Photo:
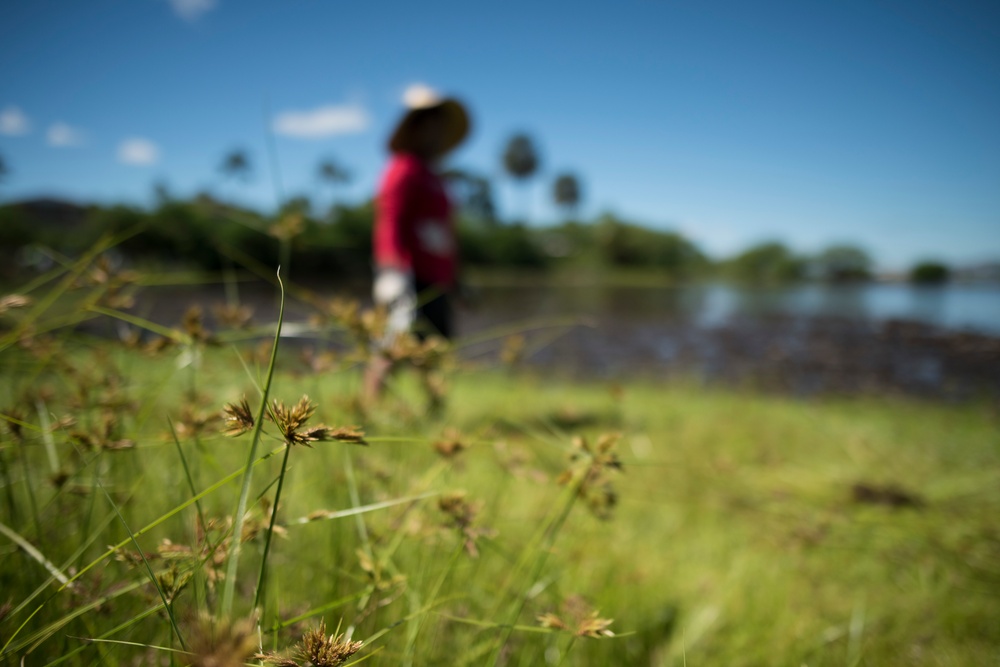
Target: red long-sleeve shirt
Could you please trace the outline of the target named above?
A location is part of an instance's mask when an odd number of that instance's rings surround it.
[[[442,179],[417,157],[411,154],[398,153],[393,155],[383,175],[376,201],[376,216],[373,234],[374,259],[377,267],[390,267],[412,272],[416,281],[450,288],[454,285],[457,269],[457,242],[451,214],[451,207]]]

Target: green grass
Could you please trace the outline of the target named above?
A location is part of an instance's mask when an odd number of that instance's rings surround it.
[[[205,617],[214,618],[216,645],[228,622],[221,618],[230,603],[235,620],[250,615],[261,579],[259,622],[263,650],[285,652],[321,621],[365,645],[352,659],[372,665],[988,665],[1000,659],[1000,420],[995,403],[948,405],[877,396],[804,400],[703,386],[682,380],[611,385],[480,366],[453,368],[445,412],[431,417],[415,373],[400,373],[379,408],[366,414],[356,406],[360,380],[356,365],[313,374],[291,349],[280,350],[268,395],[292,405],[305,393],[319,406],[309,425],[364,426],[369,447],[323,441],[286,450],[274,424],[265,421],[247,493],[244,541],[238,562],[226,558],[252,436],[225,437],[219,421],[195,424],[245,395],[255,412],[267,377],[267,355],[250,347],[179,347],[154,355],[58,330],[56,336],[27,350],[8,337],[0,359],[0,609],[0,664],[209,664],[182,651],[206,652]],[[857,501],[854,485],[895,490],[914,507]],[[574,637],[581,622],[612,618],[612,637]],[[450,458],[433,444],[455,437],[468,447]],[[600,453],[595,446],[608,433],[621,433],[612,453]],[[268,548],[271,503],[280,484],[281,498]],[[570,628],[542,627],[542,614],[554,614]],[[246,649],[246,637],[233,630],[232,645]],[[449,516],[438,505],[446,497],[457,503]],[[573,444],[578,435],[589,443],[590,453]],[[66,415],[77,423],[54,429]]]

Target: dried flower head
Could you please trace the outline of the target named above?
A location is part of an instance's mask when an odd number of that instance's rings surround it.
[[[476,544],[476,540],[490,531],[477,528],[472,526],[480,509],[467,502],[465,492],[454,492],[440,497],[438,501],[438,507],[448,518],[450,525],[457,530],[463,541],[463,546],[470,557],[476,558],[479,552]]]
[[[17,294],[8,294],[0,298],[0,315],[10,310],[28,307],[33,303],[33,299],[29,296]]]
[[[561,616],[551,612],[543,613],[536,618],[542,627],[562,631],[571,631],[577,637],[604,638],[613,637],[614,633],[609,628],[614,619],[599,618],[598,611],[593,609],[582,597],[573,595],[565,599],[561,605]]]
[[[325,373],[335,369],[337,362],[337,355],[331,351],[318,352],[310,347],[306,347],[300,355],[300,358],[312,373]]]
[[[263,497],[260,501],[260,508],[259,513],[256,508],[251,508],[246,514],[244,520],[241,537],[241,543],[245,543],[251,541],[268,530],[272,521],[272,516],[275,510],[270,501]],[[287,529],[283,526],[276,524],[273,527],[273,534],[282,537],[287,537]]]
[[[615,633],[608,628],[613,623],[613,619],[604,619],[597,616],[598,612],[594,611],[588,618],[582,620],[577,627],[575,634],[579,637],[589,637],[594,638],[613,637]]]
[[[359,356],[364,357],[368,355],[373,340],[381,340],[384,336],[387,320],[387,312],[385,308],[378,306],[373,309],[362,309],[358,301],[339,298],[335,298],[327,302],[317,304],[320,314],[313,322],[320,326],[331,319],[335,325],[347,331],[355,344],[356,352]]]
[[[363,646],[362,642],[355,642],[346,639],[344,635],[326,635],[325,621],[321,620],[319,626],[304,635],[299,652],[300,656],[316,667],[336,667],[342,664]]]
[[[551,612],[547,612],[538,616],[537,619],[541,627],[549,629],[562,630],[567,630],[568,627],[564,621],[555,614]]]
[[[438,453],[445,458],[452,458],[469,447],[464,441],[459,433],[454,429],[448,429],[444,434],[443,439],[436,441],[433,446]]]
[[[560,484],[567,484],[574,480],[578,481],[577,493],[586,503],[591,512],[599,518],[608,519],[617,503],[617,493],[608,474],[611,471],[620,471],[623,467],[614,449],[621,436],[616,433],[601,435],[593,448],[584,437],[574,438],[574,450],[571,456],[571,466],[561,474],[558,480]]]
[[[274,224],[268,229],[268,233],[272,236],[280,240],[290,240],[301,234],[304,229],[304,219],[302,214],[298,212],[291,212],[282,216],[279,221]]]
[[[163,352],[176,344],[176,340],[174,338],[165,336],[159,336],[148,341],[144,347],[144,351],[149,354],[154,355]]]
[[[326,635],[325,621],[321,620],[319,626],[305,633],[301,641],[295,648],[293,652],[294,657],[286,657],[275,653],[257,654],[256,658],[280,667],[337,667],[345,662],[362,648],[363,642],[346,640],[345,635]]]
[[[245,396],[237,403],[229,403],[223,408],[224,434],[233,437],[241,435],[253,429],[255,420]]]
[[[315,412],[316,404],[309,400],[308,395],[303,395],[296,405],[287,408],[282,401],[276,399],[272,401],[272,408],[268,417],[273,420],[288,442],[294,442],[294,437],[296,433]]]
[[[182,318],[181,325],[182,330],[195,342],[214,342],[214,335],[205,327],[202,307],[196,304],[189,307]]]
[[[119,437],[119,423],[115,414],[109,411],[103,414],[99,424],[86,431],[80,430],[74,430],[69,433],[69,438],[88,449],[122,450],[135,448],[135,444],[133,440]]]
[[[182,438],[187,437],[196,436],[202,433],[212,423],[220,419],[220,415],[215,412],[207,412],[196,409],[190,405],[185,405],[182,409],[180,417],[174,424],[177,435]]]
[[[199,617],[192,630],[188,633],[190,658],[192,667],[242,667],[254,654],[257,643],[255,629],[256,622],[252,618],[233,621],[215,618],[203,613]]]
[[[347,426],[349,427],[327,428],[325,440],[334,440],[351,444],[366,445],[368,444],[364,437],[364,432],[356,426]]]
[[[335,428],[326,426],[322,424],[307,428],[303,428],[308,420],[315,412],[316,404],[309,400],[308,395],[303,395],[297,404],[291,407],[286,407],[284,403],[277,399],[273,401],[268,418],[274,421],[286,442],[290,445],[303,445],[310,446],[311,442],[335,440],[355,444],[367,445],[363,432],[354,427],[343,427]]]
[[[216,304],[213,308],[213,313],[218,322],[228,327],[235,329],[243,329],[249,326],[252,320],[254,309],[249,306],[238,304]]]
[[[100,255],[89,269],[84,278],[77,286],[102,287],[104,291],[100,294],[99,303],[114,309],[124,309],[131,308],[136,303],[133,295],[127,292],[127,288],[135,283],[139,277],[134,271],[123,270],[118,266],[106,255]]]

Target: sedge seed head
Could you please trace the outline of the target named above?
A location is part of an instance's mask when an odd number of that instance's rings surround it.
[[[304,395],[294,407],[287,407],[282,401],[274,400],[268,418],[275,422],[285,441],[290,445],[302,445],[311,446],[311,442],[332,440],[355,444],[368,445],[364,438],[364,433],[356,427],[331,427],[321,424],[305,428],[306,423],[316,410],[316,404],[309,400],[308,395]]]
[[[227,404],[223,409],[223,414],[224,426],[223,433],[228,436],[235,437],[243,434],[253,429],[255,424],[255,420],[245,396],[239,402]]]
[[[299,649],[299,656],[316,667],[336,667],[342,664],[363,646],[362,642],[354,642],[346,639],[344,635],[326,635],[325,621],[321,620],[319,626],[305,634]]]
[[[257,653],[255,657],[277,667],[337,667],[343,664],[353,655],[362,648],[363,643],[349,640],[343,635],[326,635],[325,621],[321,620],[319,626],[305,633],[301,641],[292,652],[293,657],[283,656],[276,653]]]
[[[215,618],[206,614],[201,614],[189,635],[190,664],[194,667],[242,667],[247,660],[253,656],[257,643],[254,620],[250,618],[233,621]]]

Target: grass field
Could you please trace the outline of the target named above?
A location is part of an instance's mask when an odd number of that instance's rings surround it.
[[[271,664],[492,665],[976,665],[1000,662],[1000,414],[992,401],[954,406],[874,396],[804,400],[683,383],[581,383],[505,367],[447,365],[445,409],[428,413],[420,374],[404,368],[377,409],[359,408],[357,363],[304,364],[298,352],[280,349],[268,384],[268,350],[248,345],[205,346],[190,329],[182,344],[157,352],[75,335],[33,336],[12,318],[0,354],[0,640],[2,665],[262,664],[253,653],[271,654]],[[307,423],[256,419],[263,388],[289,408],[307,394],[317,409]],[[224,435],[223,407],[246,396],[254,428],[236,438]],[[286,445],[319,424],[362,427],[367,446],[352,443],[350,432],[314,432],[334,440]],[[299,642],[312,651],[312,658],[292,651]],[[313,632],[322,620],[327,628],[322,642]]]

